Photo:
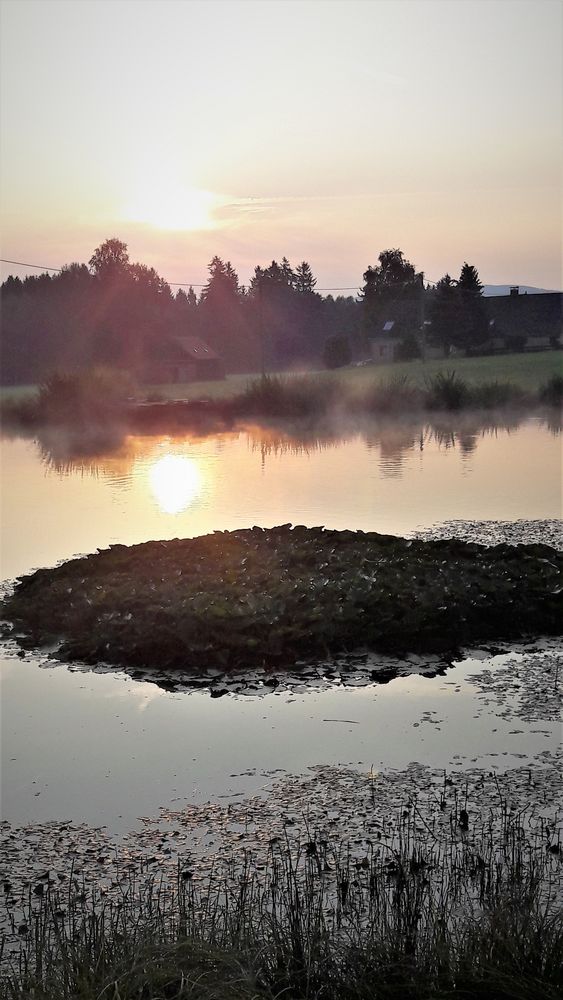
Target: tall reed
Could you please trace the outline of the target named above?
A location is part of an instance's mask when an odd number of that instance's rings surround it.
[[[114,1000],[155,1000],[159,998],[280,998],[339,1000],[370,998],[519,998],[555,1000],[562,983],[563,941],[561,849],[550,825],[526,811],[513,810],[499,792],[499,808],[472,824],[465,795],[456,795],[451,813],[439,821],[424,814],[415,799],[408,802],[393,825],[385,825],[369,839],[350,845],[309,830],[297,840],[286,834],[270,841],[265,862],[247,851],[213,868],[204,877],[180,864],[174,878],[143,878],[131,871],[110,895],[89,894],[75,878],[70,889],[51,888],[38,898],[30,891],[4,942],[0,995],[7,1000],[63,1000],[110,997]]]

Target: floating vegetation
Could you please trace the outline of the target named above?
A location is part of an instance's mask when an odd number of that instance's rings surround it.
[[[563,681],[563,654],[561,650],[547,649],[522,651],[511,649],[502,657],[498,657],[493,669],[487,668],[467,677],[467,682],[479,688],[478,698],[484,706],[495,705],[497,716],[506,719],[519,719],[527,722],[558,721],[561,716]]]
[[[416,532],[416,537],[429,540],[445,538],[455,538],[490,546],[494,546],[503,543],[514,545],[521,544],[545,544],[563,552],[563,519],[555,519],[503,521],[497,520],[486,521],[454,520],[443,522],[428,529]]]
[[[308,777],[278,777],[269,793],[243,802],[166,810],[123,844],[110,845],[106,833],[61,823],[17,830],[3,824],[3,971],[6,997],[34,996],[64,1000],[77,996],[162,997],[279,997],[320,998],[372,997],[375,982],[382,997],[556,997],[561,983],[563,866],[557,801],[561,793],[561,762],[544,753],[540,767],[515,769],[501,777],[480,771],[450,775],[414,764],[406,771],[382,774],[331,767],[314,767]]]
[[[127,667],[180,670],[278,668],[361,647],[401,654],[412,652],[453,653],[464,643],[519,637],[528,633],[559,634],[563,617],[562,554],[544,544],[484,546],[457,540],[425,541],[368,533],[284,525],[270,529],[257,528],[217,532],[198,538],[151,542],[129,547],[120,545],[24,576],[2,603],[3,616],[13,624],[12,636],[25,648],[57,643],[56,656],[63,661],[79,660],[89,664],[108,663]]]

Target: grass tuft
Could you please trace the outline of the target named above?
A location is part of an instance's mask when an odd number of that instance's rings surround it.
[[[265,415],[275,417],[300,419],[311,416],[320,417],[343,399],[343,388],[337,380],[328,381],[313,375],[299,375],[286,377],[266,375],[249,382],[246,388],[233,402],[235,412],[244,415]]]
[[[423,403],[423,391],[406,375],[396,375],[386,380],[373,382],[357,399],[358,408],[369,413],[384,414],[396,414],[414,411],[421,408]]]
[[[426,381],[426,405],[429,409],[460,410],[470,402],[470,389],[468,383],[453,370],[444,372],[440,371]]]
[[[407,803],[394,824],[363,844],[364,853],[305,828],[306,839],[271,841],[266,863],[256,863],[249,852],[204,876],[181,870],[169,881],[152,877],[143,883],[132,873],[110,895],[86,894],[76,878],[66,891],[55,886],[38,899],[29,892],[4,941],[0,995],[4,1000],[100,1000],[185,1000],[273,1000],[284,996],[296,1000],[462,1000],[555,1000],[563,983],[563,918],[560,906],[562,886],[560,859],[546,848],[544,822],[526,812],[515,812],[502,797],[499,807],[475,826],[462,823],[461,801],[440,826],[425,822],[415,800]]]
[[[561,406],[563,403],[563,375],[559,374],[554,374],[540,387],[539,394],[539,398],[542,403],[553,406]]]

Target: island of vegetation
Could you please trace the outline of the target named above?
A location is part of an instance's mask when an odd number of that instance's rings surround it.
[[[425,541],[357,531],[341,531],[285,525],[267,529],[256,527],[168,541],[153,541],[132,546],[119,545],[22,577],[3,602],[2,613],[19,643],[28,649],[55,643],[58,660],[201,673],[202,666],[227,672],[255,668],[282,668],[361,648],[389,653],[428,652],[453,655],[465,644],[543,634],[559,634],[563,617],[563,554],[544,544],[485,546],[453,539]]]

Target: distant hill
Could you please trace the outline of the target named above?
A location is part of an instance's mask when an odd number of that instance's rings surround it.
[[[485,284],[483,287],[483,294],[486,296],[496,296],[509,295],[510,293],[510,289],[515,285],[489,285]],[[520,294],[526,293],[535,294],[547,294],[557,290],[547,289],[524,285],[518,285]]]

